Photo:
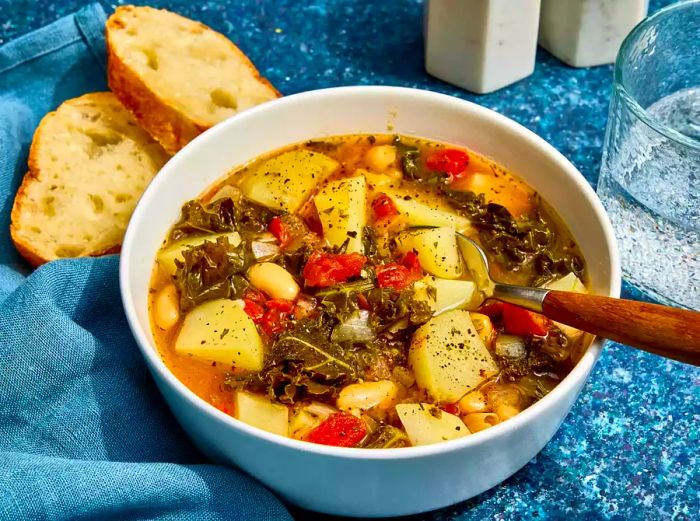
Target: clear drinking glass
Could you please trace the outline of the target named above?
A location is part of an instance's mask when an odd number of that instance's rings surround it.
[[[622,44],[615,66],[614,83],[598,188],[598,193],[611,218],[620,247],[624,277],[634,286],[661,302],[700,310],[700,0],[692,0],[671,5],[648,18],[636,27]]]

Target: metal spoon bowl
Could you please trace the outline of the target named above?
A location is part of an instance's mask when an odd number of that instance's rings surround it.
[[[491,298],[510,303],[544,315],[557,322],[661,356],[700,366],[700,313],[661,305],[588,294],[506,284],[494,280],[490,275],[487,255],[477,242],[459,232],[455,232],[458,248],[483,300]],[[434,228],[432,225],[412,228]]]

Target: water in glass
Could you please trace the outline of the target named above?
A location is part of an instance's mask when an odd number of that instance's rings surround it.
[[[611,218],[620,246],[624,276],[632,283],[661,301],[690,308],[700,309],[700,87],[681,90],[662,98],[645,109],[650,117],[697,142],[697,147],[682,144],[650,127],[647,122],[629,116],[623,108],[610,111],[611,118],[627,119],[627,121],[610,121],[606,149],[604,153],[598,192]],[[620,98],[612,103],[625,103]]]

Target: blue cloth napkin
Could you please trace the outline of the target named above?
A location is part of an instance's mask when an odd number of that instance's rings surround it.
[[[105,12],[97,3],[0,48],[0,264],[0,519],[169,519],[196,520],[291,519],[285,508],[265,487],[235,469],[207,464],[174,420],[152,382],[126,324],[119,295],[116,256],[93,259],[62,260],[50,263],[32,272],[15,251],[8,234],[12,200],[26,168],[27,153],[33,132],[42,116],[67,99],[89,92],[106,89],[104,33]]]

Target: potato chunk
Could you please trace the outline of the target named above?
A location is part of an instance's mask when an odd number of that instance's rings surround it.
[[[550,282],[544,286],[547,289],[562,291],[567,291],[579,293],[587,293],[587,290],[585,286],[577,276],[572,272],[559,279]]]
[[[414,288],[419,299],[427,300],[433,310],[435,315],[454,309],[476,309],[480,303],[480,296],[475,284],[473,281],[463,280],[455,280],[443,279],[428,275],[415,283]]]
[[[391,185],[397,180],[392,177],[383,173],[376,173],[359,167],[355,172],[358,175],[362,175],[366,180],[369,190],[380,191],[386,187]]]
[[[485,380],[498,372],[498,368],[478,333],[467,311],[453,310],[438,315],[416,330],[413,336],[409,351],[409,364],[413,371],[418,385],[426,390],[432,398],[439,402],[454,403]]]
[[[464,231],[470,228],[470,220],[458,214],[453,210],[433,198],[412,191],[383,188],[382,191],[391,198],[398,211],[406,217],[409,226],[433,226],[450,227],[459,231]]]
[[[273,433],[288,437],[289,435],[289,411],[287,406],[271,402],[269,398],[265,396],[237,390],[235,402],[235,417],[248,424]]]
[[[444,279],[456,279],[462,275],[462,262],[457,246],[454,228],[444,227],[440,228],[407,231],[400,234],[397,238],[397,252],[404,254],[412,250],[416,252],[424,270],[431,274]]]
[[[581,280],[572,272],[565,276],[549,283],[544,286],[545,289],[564,291],[568,291],[578,293],[589,293]],[[553,323],[568,337],[570,341],[574,341],[581,337],[584,332],[571,326],[557,322]]]
[[[175,343],[176,353],[232,366],[237,370],[250,371],[260,371],[263,365],[263,345],[255,325],[238,302],[226,299],[218,299],[203,303],[190,311],[186,316]]]
[[[324,186],[313,200],[317,210],[323,229],[324,237],[330,246],[339,247],[347,240],[349,240],[347,252],[352,252],[363,253],[362,234],[366,221],[366,197],[367,191],[365,177],[357,176],[333,181]]]
[[[168,274],[174,275],[176,271],[176,267],[175,260],[184,261],[182,254],[186,248],[198,246],[207,241],[212,242],[216,242],[219,237],[227,237],[230,244],[235,247],[241,243],[240,235],[236,232],[227,233],[213,234],[183,239],[174,243],[158,252],[157,257],[158,266]]]
[[[410,441],[414,446],[431,444],[467,436],[470,432],[460,418],[456,416],[443,411],[434,405],[426,404],[398,404],[395,409],[405,429]]]
[[[244,172],[238,182],[238,186],[247,198],[269,208],[286,211],[292,213],[297,211],[308,198],[316,186],[323,181],[337,169],[338,162],[326,155],[306,150],[291,150],[261,162]]]

